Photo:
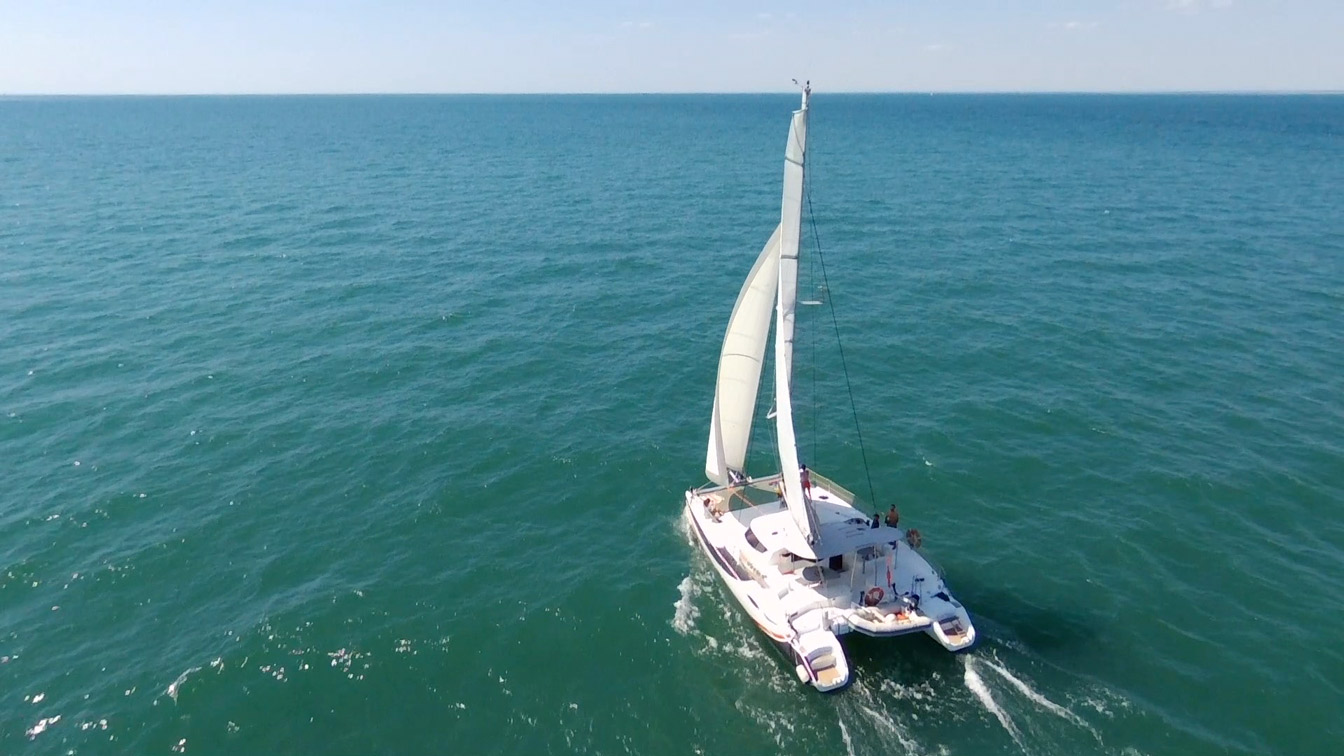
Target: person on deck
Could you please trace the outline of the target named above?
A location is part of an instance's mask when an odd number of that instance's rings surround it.
[[[897,527],[899,522],[899,514],[895,506],[892,504],[885,518],[885,524],[890,527]]]
[[[800,465],[800,476],[801,486],[805,497],[810,498],[810,488],[811,490],[810,476],[809,472],[805,465]]]

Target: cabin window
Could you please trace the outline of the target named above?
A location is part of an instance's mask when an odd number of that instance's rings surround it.
[[[831,570],[837,572],[842,572],[844,569],[844,564],[843,555],[835,555],[830,557],[828,565]]]
[[[752,529],[748,528],[746,531],[745,536],[748,543],[756,550],[761,553],[765,553],[767,549],[759,540]]]

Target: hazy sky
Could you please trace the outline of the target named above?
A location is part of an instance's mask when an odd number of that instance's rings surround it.
[[[703,0],[500,0],[496,2],[317,0],[0,0],[0,93],[551,92],[781,91],[793,77],[810,78],[821,91],[1186,90],[1344,90],[1344,0],[1004,0],[861,0],[824,2]]]

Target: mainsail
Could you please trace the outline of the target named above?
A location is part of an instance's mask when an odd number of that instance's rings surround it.
[[[771,324],[770,309],[774,306],[776,432],[784,498],[797,529],[788,549],[802,558],[817,558],[819,528],[811,504],[803,490],[791,402],[791,389],[808,106],[809,89],[804,89],[801,109],[794,111],[786,147],[781,222],[757,259],[736,301],[721,352],[705,470],[710,480],[725,486],[745,477],[744,464]]]
[[[771,325],[771,311],[776,297],[779,267],[780,230],[778,226],[757,259],[740,292],[731,315],[721,351],[705,470],[709,479],[723,486],[729,482],[729,472],[745,475],[744,468],[762,369],[762,365]]]
[[[781,216],[778,286],[775,332],[775,375],[777,439],[784,497],[794,521],[807,544],[815,551],[818,529],[813,511],[803,492],[791,403],[791,385],[797,292],[798,264],[809,91],[805,88],[801,108],[793,113],[786,149]],[[815,558],[816,554],[800,553],[800,556]]]

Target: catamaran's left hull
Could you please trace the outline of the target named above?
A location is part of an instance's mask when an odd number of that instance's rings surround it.
[[[757,626],[772,640],[778,643],[787,643],[793,634],[787,625],[771,621],[765,614],[758,603],[749,593],[748,584],[756,584],[747,574],[742,566],[723,545],[711,543],[705,532],[705,525],[697,515],[692,494],[687,493],[686,515],[701,549],[709,558],[721,580]]]
[[[828,631],[801,635],[786,621],[778,621],[762,604],[767,602],[757,581],[748,574],[748,568],[735,558],[726,544],[716,542],[706,531],[714,525],[698,502],[694,491],[687,491],[685,517],[689,522],[697,544],[709,559],[720,579],[750,618],[786,659],[791,662],[800,680],[823,692],[835,692],[848,686],[851,680],[847,659],[835,635]],[[816,669],[813,663],[819,648],[834,665],[825,669]]]

